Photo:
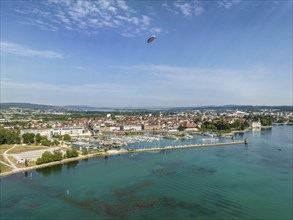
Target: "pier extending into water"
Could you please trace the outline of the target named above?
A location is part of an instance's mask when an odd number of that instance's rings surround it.
[[[206,147],[217,146],[235,145],[238,144],[247,144],[247,140],[245,140],[241,141],[225,142],[219,143],[201,144],[182,145],[172,146],[159,147],[153,148],[134,149],[128,149],[127,152],[143,152],[152,151],[169,150],[179,149],[194,148]]]

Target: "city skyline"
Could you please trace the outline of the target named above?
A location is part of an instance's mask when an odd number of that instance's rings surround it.
[[[38,2],[10,1],[1,1],[1,102],[23,102],[54,105],[85,105],[99,107],[151,106],[164,107],[237,104],[238,105],[292,105],[292,1],[268,1],[264,2],[239,0],[210,2],[198,1],[145,1],[141,3],[137,1],[51,1]],[[153,35],[157,36],[157,40],[147,45],[146,40]]]

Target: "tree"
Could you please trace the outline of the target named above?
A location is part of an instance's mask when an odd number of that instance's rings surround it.
[[[88,151],[86,150],[82,150],[82,155],[88,155]]]
[[[68,158],[77,157],[79,155],[76,149],[72,148],[74,149],[68,149],[66,152],[66,157]]]
[[[69,134],[65,134],[63,137],[63,140],[67,142],[70,142],[71,140],[71,138]]]
[[[56,161],[61,161],[63,159],[61,151],[55,150],[53,153],[53,160]]]
[[[47,151],[45,151],[42,155],[42,157],[37,159],[36,163],[37,165],[45,163],[53,162],[53,154],[51,152]]]
[[[206,122],[203,123],[202,128],[211,130],[215,130],[218,128],[211,122],[206,121]]]
[[[60,142],[62,139],[62,135],[56,134],[55,135],[54,133],[53,138],[57,138]]]
[[[196,120],[195,118],[196,122],[202,122],[202,118],[198,116],[197,118],[196,116]]]
[[[244,123],[243,124],[243,120],[239,119],[236,119],[234,123],[230,125],[232,126],[231,127],[238,129],[242,129],[240,128],[242,127]]]
[[[53,143],[46,138],[44,138],[43,140],[42,138],[41,144],[45,146],[51,146],[52,144]]]
[[[36,143],[36,144],[40,144],[43,138],[42,137],[39,133],[38,134],[37,133],[35,137]]]
[[[28,167],[28,159],[25,159],[25,166]]]
[[[270,118],[266,117],[262,118],[261,117],[260,121],[263,126],[268,126],[272,125],[272,120]]]
[[[218,131],[219,130],[229,130],[230,128],[230,124],[228,124],[222,117],[221,120],[217,121],[216,125],[215,125]]]
[[[179,131],[183,131],[184,129],[185,128],[181,125],[178,125],[180,126],[176,129]]]
[[[43,153],[41,158],[38,158],[36,162],[37,165],[45,163],[47,163],[55,161],[61,161],[63,159],[62,154],[60,151],[54,151],[53,154],[51,152],[47,151]]]
[[[23,143],[30,144],[34,143],[35,134],[31,133],[26,133],[22,135],[23,141]]]
[[[0,127],[0,144],[6,144],[7,142],[6,136],[6,132],[4,128]]]
[[[0,127],[0,145],[3,144],[15,144],[20,143],[19,131],[15,130],[8,129],[4,129],[1,125]]]

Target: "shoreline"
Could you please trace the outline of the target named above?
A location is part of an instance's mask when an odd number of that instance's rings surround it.
[[[18,168],[14,170],[6,172],[0,173],[0,177],[4,177],[10,175],[22,172],[25,172],[31,170],[43,168],[57,165],[64,164],[70,162],[76,161],[78,160],[87,159],[95,157],[104,156],[108,154],[102,153],[100,154],[102,155],[97,155],[97,152],[96,154],[84,155],[83,155],[76,157],[64,159],[60,161],[56,161],[48,163],[38,165],[30,166],[31,167]]]
[[[138,153],[154,151],[167,150],[185,149],[192,148],[200,148],[204,147],[221,146],[230,145],[245,144],[245,141],[235,141],[231,142],[214,143],[206,144],[200,144],[188,145],[176,146],[172,146],[161,148],[151,148],[139,149],[131,151],[125,150],[109,150],[108,152],[98,153],[87,155],[81,155],[77,157],[64,159],[60,161],[57,161],[29,167],[19,168],[18,168],[14,170],[2,173],[0,173],[0,178],[18,173],[23,172],[29,171],[30,170],[34,170],[42,168],[49,167],[75,161],[97,157],[113,155],[131,153]]]
[[[238,130],[232,131],[229,133],[223,133],[222,135],[233,135],[237,133],[247,133],[245,132],[250,131],[254,129],[251,127],[249,127],[244,130]],[[267,126],[262,126],[258,128],[260,129],[268,129],[274,127],[271,125]],[[221,134],[222,133],[218,133],[220,136]]]

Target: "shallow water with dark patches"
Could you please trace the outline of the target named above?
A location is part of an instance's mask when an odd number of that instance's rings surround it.
[[[78,161],[74,163],[21,173],[1,178],[1,199],[0,203],[1,219],[103,219],[123,219],[127,220],[138,219],[205,219],[210,220],[228,219],[273,220],[277,219],[288,220],[292,218],[292,126],[278,126],[268,130],[257,132],[248,132],[240,138],[248,137],[250,143],[246,146],[242,145],[187,149],[129,154],[117,156],[109,156],[106,161],[104,157]],[[132,146],[133,148],[196,143],[202,136],[196,136],[191,140],[184,141],[162,140],[160,142],[138,143]]]

